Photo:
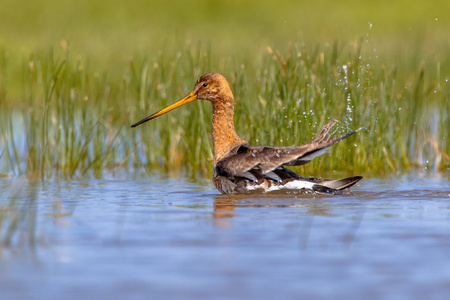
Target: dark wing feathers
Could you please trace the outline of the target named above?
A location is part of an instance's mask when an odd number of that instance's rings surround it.
[[[328,134],[333,125],[334,126],[338,121],[336,120],[332,120],[329,122],[321,128],[318,134],[315,139],[314,139],[310,142],[315,142],[326,141],[330,139],[332,137]]]
[[[327,180],[319,183],[323,186],[327,186],[326,187],[338,190],[342,190],[344,189],[352,186],[358,182],[362,179],[362,176],[356,176],[352,177],[335,180]]]
[[[308,146],[310,150],[293,160],[284,165],[292,166],[296,166],[305,164],[309,162],[314,158],[323,154],[333,145],[350,136],[357,132],[353,131],[342,136],[335,138],[329,139],[328,137],[326,141],[319,142],[311,141],[302,146]]]
[[[254,176],[249,173],[248,171],[258,166],[261,162],[260,158],[255,155],[253,150],[247,147],[247,150],[227,157],[217,162],[215,169],[217,175],[222,176],[243,177],[247,178],[251,180],[255,180]],[[238,150],[242,150],[241,146]]]
[[[276,172],[276,170],[284,165],[289,166],[294,166],[306,164],[314,158],[322,154],[333,145],[355,133],[354,131],[336,138],[329,134],[330,130],[337,121],[332,120],[321,128],[318,135],[311,141],[303,145],[296,147],[276,147],[268,146],[252,147],[247,145],[243,145],[231,151],[231,155],[217,162],[215,170],[217,175],[222,176],[243,177],[254,181],[258,179],[254,174],[256,169],[267,177],[277,181],[281,180],[280,174],[286,172]]]

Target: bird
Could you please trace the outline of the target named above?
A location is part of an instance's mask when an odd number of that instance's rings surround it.
[[[203,75],[196,81],[193,90],[186,96],[180,100],[166,107],[131,125],[133,128],[186,104],[196,100],[208,100],[212,105],[213,110],[212,123],[212,140],[214,153],[213,160],[213,182],[218,191],[224,194],[259,193],[279,192],[288,193],[302,193],[339,195],[349,192],[348,188],[360,181],[364,177],[356,176],[334,180],[330,180],[318,178],[305,178],[286,167],[304,165],[316,157],[325,153],[330,147],[355,133],[355,131],[336,137],[329,134],[330,130],[338,121],[332,119],[320,129],[318,135],[312,140],[302,145],[285,147],[275,146],[251,146],[237,134],[234,125],[234,109],[235,101],[229,83],[223,75],[211,72]]]

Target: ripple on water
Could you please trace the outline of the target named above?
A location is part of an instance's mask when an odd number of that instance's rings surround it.
[[[13,242],[14,247],[0,251],[0,297],[6,299],[14,297],[41,299],[55,298],[76,299],[80,297],[118,299],[152,294],[156,299],[171,296],[175,298],[230,298],[234,297],[259,299],[312,297],[355,298],[377,297],[399,299],[425,295],[429,298],[445,298],[450,291],[450,270],[445,262],[450,261],[450,211],[449,182],[444,179],[411,177],[393,179],[366,179],[353,189],[353,195],[337,196],[293,195],[258,195],[228,196],[220,195],[211,184],[202,185],[182,179],[94,180],[30,184],[23,182],[17,185],[12,181],[2,182],[1,206],[12,210],[16,204],[26,216]],[[33,233],[37,243],[27,250],[22,247]],[[33,224],[36,230],[22,230]],[[34,205],[26,205],[32,198]]]

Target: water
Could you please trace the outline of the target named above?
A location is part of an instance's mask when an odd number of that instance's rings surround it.
[[[366,179],[355,189],[352,196],[260,196],[230,197],[219,195],[209,182],[199,184],[182,179],[105,180],[67,181],[33,185],[16,180],[3,180],[0,202],[4,208],[12,196],[16,197],[15,205],[37,212],[33,231],[36,239],[34,246],[29,242],[25,225],[10,247],[0,252],[0,299],[283,299],[329,298],[340,299],[446,299],[450,293],[450,181],[440,178],[422,178],[410,176],[392,180]],[[36,199],[31,206],[24,206],[31,198]]]

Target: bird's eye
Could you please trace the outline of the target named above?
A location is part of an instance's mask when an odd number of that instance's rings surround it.
[[[201,86],[206,87],[208,86],[208,83],[202,83],[204,84]]]

